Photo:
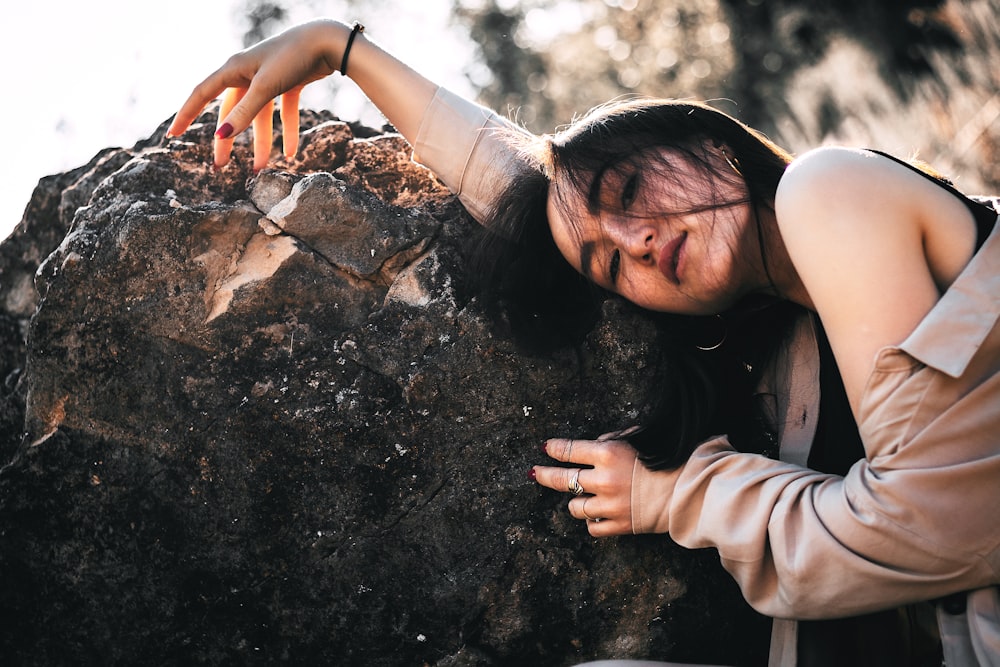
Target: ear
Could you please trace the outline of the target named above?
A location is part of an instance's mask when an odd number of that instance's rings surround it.
[[[743,175],[740,166],[739,160],[728,143],[720,139],[713,139],[713,148],[721,155],[736,174],[743,178]]]

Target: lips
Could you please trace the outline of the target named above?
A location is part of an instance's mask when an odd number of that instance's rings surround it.
[[[685,231],[668,243],[661,249],[657,264],[659,269],[667,279],[676,285],[679,285],[680,281],[678,274],[678,267],[681,261],[683,248],[688,233]]]

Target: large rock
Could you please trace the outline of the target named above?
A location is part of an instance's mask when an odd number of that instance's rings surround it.
[[[181,139],[164,141],[161,130],[130,150],[107,150],[85,167],[42,181],[17,232],[0,248],[3,397],[0,408],[0,660],[4,665],[115,664],[564,665],[591,658],[634,657],[760,663],[767,642],[766,624],[748,610],[712,552],[688,553],[661,536],[595,540],[564,511],[567,497],[531,483],[527,470],[544,459],[539,446],[548,435],[590,436],[634,422],[646,404],[645,386],[658,361],[650,326],[614,300],[583,345],[544,357],[528,355],[470,297],[462,240],[480,231],[431,173],[410,162],[404,141],[311,113],[300,161],[254,176],[247,171],[249,146],[241,139],[233,166],[215,173],[209,166],[212,113]]]

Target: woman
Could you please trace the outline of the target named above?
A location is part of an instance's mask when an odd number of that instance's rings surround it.
[[[599,111],[554,138],[532,138],[489,111],[446,92],[374,45],[357,26],[315,20],[237,54],[195,89],[168,132],[179,136],[210,101],[225,91],[216,137],[216,165],[226,164],[232,137],[255,123],[255,168],[263,168],[269,157],[271,102],[281,95],[286,155],[294,153],[298,93],[304,85],[337,71],[350,76],[415,148],[415,158],[435,171],[476,217],[508,235],[535,235],[534,250],[555,250],[577,273],[647,309],[679,315],[725,316],[738,332],[766,338],[774,306],[783,308],[781,331],[757,358],[742,360],[760,395],[776,397],[770,408],[728,414],[724,399],[705,424],[752,424],[752,413],[767,416],[783,460],[736,451],[725,437],[707,437],[691,450],[661,450],[648,430],[589,441],[550,439],[548,455],[575,466],[536,466],[530,473],[542,485],[576,494],[568,508],[596,536],[665,531],[684,547],[715,547],[752,606],[777,619],[839,618],[949,596],[936,610],[948,664],[1000,663],[1000,524],[1000,328],[1000,237],[993,229],[997,214],[961,196],[941,182],[881,154],[824,148],[794,160],[733,120],[698,104],[632,103]],[[820,406],[821,354],[824,330],[841,374],[846,404],[859,425],[864,458],[832,475],[807,468],[817,423],[831,418]],[[791,621],[775,621],[771,664],[809,664],[813,656],[796,642],[810,632]],[[841,460],[836,424],[825,430],[824,457]],[[727,329],[705,348],[747,347],[742,337]],[[673,439],[679,444],[713,434],[697,423]],[[644,466],[629,439],[659,466]],[[709,377],[736,377],[731,363]]]

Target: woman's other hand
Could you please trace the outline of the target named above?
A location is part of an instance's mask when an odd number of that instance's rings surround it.
[[[565,463],[578,464],[582,467],[563,467],[535,466],[530,475],[543,486],[577,495],[568,503],[571,516],[586,521],[590,534],[597,537],[627,534],[669,533],[670,506],[677,479],[683,467],[673,470],[650,470],[639,461],[637,451],[625,440],[632,430],[604,434],[596,440],[550,439],[545,444],[545,451],[550,457]]]
[[[545,451],[552,458],[563,463],[580,464],[576,467],[535,466],[531,471],[534,479],[540,484],[558,491],[572,493],[577,490],[577,496],[569,501],[569,511],[574,518],[585,520],[590,534],[596,537],[629,534],[633,533],[631,497],[633,471],[637,463],[637,452],[623,439],[621,433],[602,435],[598,440],[552,439],[545,442]]]
[[[269,158],[272,139],[271,123],[274,99],[280,97],[284,155],[290,159],[296,154],[298,141],[299,95],[305,85],[336,72],[351,28],[344,24],[329,20],[315,20],[289,29],[230,57],[225,64],[196,86],[175,117],[167,132],[167,136],[178,136],[183,133],[211,101],[222,95],[214,148],[214,164],[220,168],[229,162],[233,139],[253,123],[254,129],[254,170],[258,171],[266,166]]]

